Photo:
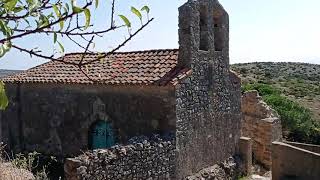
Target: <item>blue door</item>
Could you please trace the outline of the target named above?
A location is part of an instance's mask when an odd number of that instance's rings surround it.
[[[108,148],[114,145],[115,144],[113,131],[111,126],[109,122],[103,121],[99,120],[101,121],[96,122],[93,127],[90,134],[92,145],[92,149],[99,149]]]

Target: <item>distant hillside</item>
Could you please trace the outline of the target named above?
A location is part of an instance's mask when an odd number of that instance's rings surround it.
[[[282,63],[262,62],[251,63],[235,64],[230,67],[240,75],[242,81],[243,87],[256,89],[254,87],[262,88],[262,90],[268,90],[268,87],[278,89],[281,95],[303,107],[310,111],[310,118],[320,123],[320,65],[303,63],[288,63],[280,62]],[[297,113],[290,118],[294,119],[301,120],[301,114]],[[278,107],[285,111],[287,107]],[[307,116],[308,112],[303,110]],[[315,127],[320,131],[319,126]],[[288,116],[284,118],[288,118]]]
[[[289,97],[296,101],[300,104],[310,109],[313,113],[315,118],[320,121],[320,65],[313,64],[299,63],[289,63],[255,62],[257,63],[252,63],[236,64],[232,65],[232,69],[240,74],[243,83],[258,82],[262,82],[267,84],[271,84],[276,87],[281,89],[284,94]]]
[[[22,71],[16,70],[8,70],[0,69],[0,78],[2,78],[6,76],[21,72]]]

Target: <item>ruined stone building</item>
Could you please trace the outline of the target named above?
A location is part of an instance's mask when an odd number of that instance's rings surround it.
[[[9,107],[0,115],[0,141],[4,141],[10,149],[16,152],[34,150],[47,154],[68,157],[75,156],[88,149],[108,148],[116,144],[127,144],[129,139],[136,136],[156,134],[165,135],[173,132],[175,136],[175,157],[169,161],[175,161],[175,177],[179,179],[226,159],[235,154],[240,135],[241,107],[240,79],[229,69],[229,21],[227,13],[217,0],[190,0],[179,8],[179,49],[153,50],[115,53],[101,61],[88,65],[88,75],[96,81],[90,80],[74,66],[57,62],[49,62],[30,69],[21,73],[4,78],[10,102]],[[73,62],[80,61],[82,54],[72,53],[64,56],[65,60]],[[100,54],[89,54],[84,56],[84,62],[96,58]]]

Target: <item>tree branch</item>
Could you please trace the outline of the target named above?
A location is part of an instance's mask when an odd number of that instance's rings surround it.
[[[61,18],[60,19],[49,24],[40,28],[37,28],[33,30],[27,31],[27,32],[12,36],[0,40],[0,44],[1,42],[2,44],[6,42],[6,41],[10,41],[14,39],[23,37],[24,36],[36,33],[45,29],[48,28],[52,27],[54,25],[59,23],[59,22],[67,20],[67,19],[72,17],[73,16],[78,14],[79,13],[72,12],[72,13]],[[86,4],[86,5],[81,8],[84,9],[90,6],[91,4],[92,6],[92,1],[91,1]]]
[[[50,60],[59,62],[72,65],[76,66],[80,65],[77,63],[69,62],[64,60],[64,57],[61,58],[63,59],[57,59],[52,56],[54,55],[50,56],[46,56],[33,51],[34,50],[31,50],[25,49],[15,45],[12,45],[12,47],[16,49],[21,51],[22,52],[26,53],[30,55],[35,55],[33,56],[39,57],[41,58]]]
[[[82,36],[90,35],[94,35],[103,34],[113,30],[115,30],[119,28],[124,27],[124,25],[120,26],[110,28],[103,30],[98,31],[82,32],[71,32],[75,30],[65,31],[59,31],[47,30],[43,30],[35,32],[36,33],[44,33],[48,34],[49,33],[53,34],[53,33],[65,35],[72,36],[77,36],[84,35]],[[21,32],[29,32],[33,30],[26,30],[18,29],[14,29],[14,31]]]
[[[89,41],[87,45],[83,54],[79,63],[79,66],[81,66],[85,56],[88,51],[89,48],[94,39],[95,36],[92,36],[92,37]]]
[[[134,37],[141,31],[151,22],[155,19],[153,18],[151,19],[137,30],[135,33],[131,34],[130,34],[129,38],[124,41],[115,48],[102,56],[96,59],[83,63],[83,65],[87,65],[92,63],[95,62],[99,61],[104,58],[115,52],[125,45],[128,42]]]

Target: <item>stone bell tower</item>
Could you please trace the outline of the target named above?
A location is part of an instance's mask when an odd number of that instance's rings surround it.
[[[180,179],[228,158],[236,153],[238,142],[240,135],[241,109],[241,104],[240,79],[229,70],[229,19],[228,14],[217,0],[189,0],[179,8],[179,59],[178,66],[187,67],[192,70],[192,74],[177,85],[176,90],[177,101],[176,105],[177,127],[176,134],[177,148],[176,165],[177,179]]]
[[[196,60],[199,54],[210,54],[211,57],[216,57],[221,56],[225,62],[223,63],[229,67],[229,18],[228,14],[217,0],[189,0],[188,2],[179,8],[179,39],[180,51],[182,55],[179,60],[181,65],[190,66],[195,57]]]

